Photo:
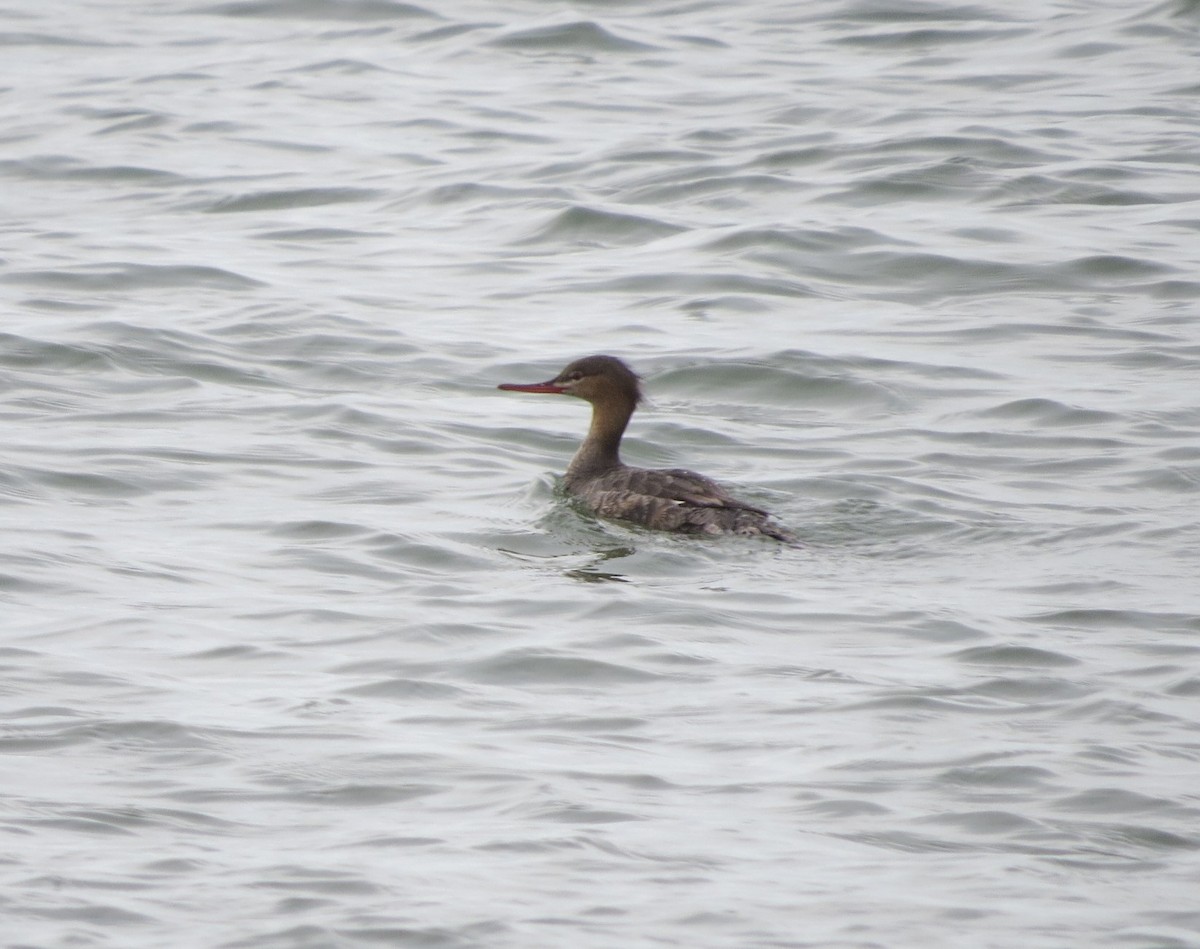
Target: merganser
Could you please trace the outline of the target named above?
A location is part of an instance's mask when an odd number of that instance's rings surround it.
[[[619,456],[620,441],[634,411],[643,398],[639,378],[619,357],[597,355],[575,360],[548,382],[529,384],[500,384],[500,390],[577,396],[593,405],[589,432],[572,459],[564,476],[566,490],[597,516],[622,520],[654,529],[688,533],[766,536],[794,545],[797,539],[788,531],[770,522],[769,512],[736,499],[714,481],[684,469],[644,469],[624,465]]]

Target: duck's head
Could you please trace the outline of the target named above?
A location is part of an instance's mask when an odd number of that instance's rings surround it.
[[[594,355],[575,360],[567,366],[555,377],[547,382],[531,384],[502,384],[498,386],[500,390],[571,395],[592,403],[623,402],[635,405],[642,400],[639,378],[627,364],[617,357],[606,355]]]

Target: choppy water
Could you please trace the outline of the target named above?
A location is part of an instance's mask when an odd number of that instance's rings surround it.
[[[0,167],[2,693],[4,946],[407,947],[1179,947],[1200,945],[1200,320],[1200,4],[1171,2],[948,3],[883,0],[409,4],[383,0],[74,1],[6,9]],[[545,379],[570,358],[594,351],[621,354],[645,374],[652,399],[627,439],[632,462],[701,469],[776,511],[807,547],[657,536],[581,517],[554,489],[587,417],[583,404],[494,391],[497,382]]]

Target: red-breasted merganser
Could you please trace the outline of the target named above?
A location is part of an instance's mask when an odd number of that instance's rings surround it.
[[[565,475],[565,488],[597,516],[629,521],[649,528],[687,533],[761,535],[796,544],[794,535],[769,521],[769,512],[736,499],[712,480],[685,469],[643,469],[623,465],[619,455],[620,440],[642,396],[639,378],[621,359],[603,354],[575,360],[554,378],[544,383],[498,385],[501,390],[576,396],[592,404],[590,431],[570,462]]]

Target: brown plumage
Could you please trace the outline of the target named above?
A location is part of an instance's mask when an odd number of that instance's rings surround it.
[[[572,459],[565,474],[565,488],[597,516],[629,521],[649,528],[687,533],[760,535],[795,544],[795,536],[771,522],[767,511],[736,499],[714,481],[684,469],[644,469],[626,466],[619,457],[620,440],[642,396],[639,378],[620,358],[598,354],[576,360],[549,382],[532,384],[502,384],[498,388],[512,391],[572,395],[591,403],[593,411],[588,434]]]

